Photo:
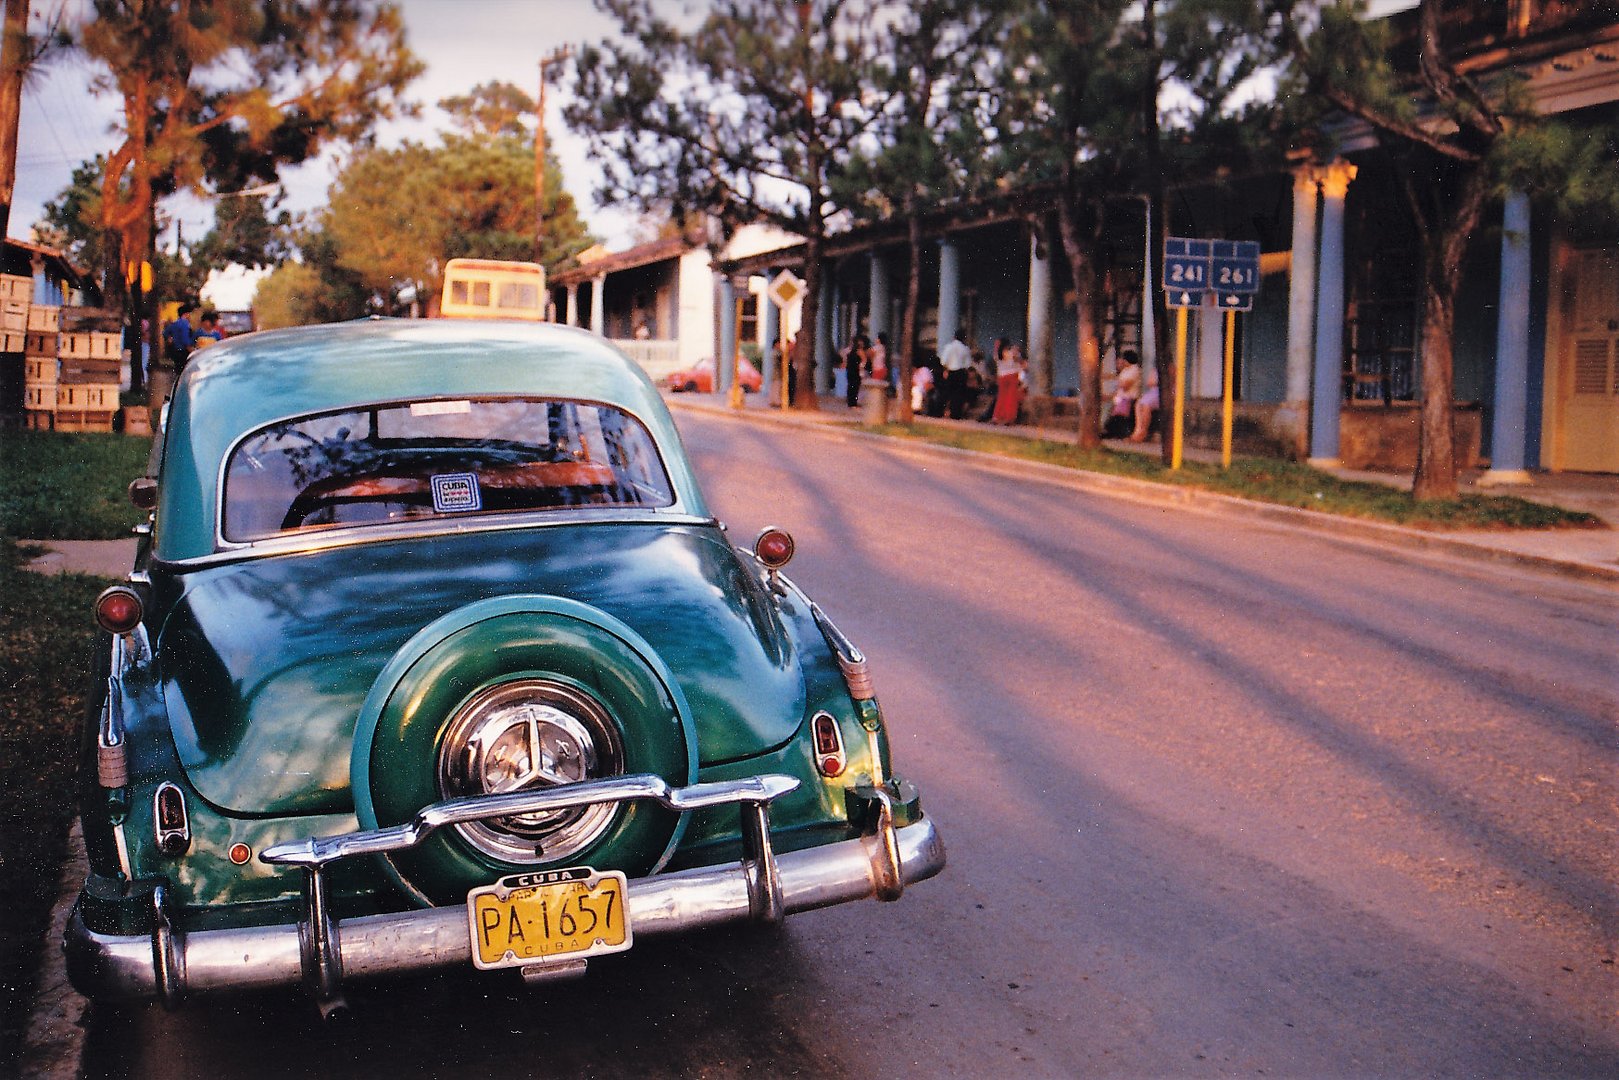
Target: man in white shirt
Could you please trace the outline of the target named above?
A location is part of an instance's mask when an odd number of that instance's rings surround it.
[[[958,329],[953,338],[940,352],[940,362],[944,370],[943,394],[947,415],[954,419],[962,419],[966,409],[967,373],[972,361],[971,351],[962,338],[962,332]]]

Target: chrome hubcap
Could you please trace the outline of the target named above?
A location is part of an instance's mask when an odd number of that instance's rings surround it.
[[[577,782],[622,773],[622,752],[615,728],[604,708],[596,700],[569,686],[547,680],[529,679],[494,686],[476,695],[451,720],[439,752],[439,787],[445,797],[494,794]],[[613,820],[618,807],[608,804],[527,814],[457,826],[457,831],[478,850],[508,863],[552,862],[569,857],[595,841]]]

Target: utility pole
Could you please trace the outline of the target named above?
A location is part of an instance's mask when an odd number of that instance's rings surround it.
[[[24,77],[31,58],[27,30],[30,0],[7,0],[4,19],[3,40],[0,44],[0,237],[7,229],[14,190],[21,94]]]
[[[539,88],[537,102],[535,149],[535,172],[536,222],[534,238],[534,262],[543,263],[543,249],[545,233],[545,200],[546,194],[545,171],[546,144],[545,129],[545,115],[546,69],[548,65],[560,63],[572,56],[571,46],[564,45],[539,60]]]

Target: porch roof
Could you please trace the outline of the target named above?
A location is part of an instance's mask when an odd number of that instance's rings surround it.
[[[659,239],[618,252],[608,254],[598,259],[555,273],[550,280],[553,285],[576,285],[605,275],[677,258],[698,247],[680,235]]]

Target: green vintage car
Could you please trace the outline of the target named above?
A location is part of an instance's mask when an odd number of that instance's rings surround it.
[[[303,984],[325,1011],[340,1005],[346,981],[447,966],[517,969],[530,980],[582,974],[588,957],[627,949],[639,938],[731,922],[777,922],[789,913],[872,897],[891,899],[944,867],[944,848],[913,787],[893,774],[885,724],[863,656],[784,574],[792,538],[774,528],[740,551],[706,507],[666,409],[648,379],[605,341],[584,331],[544,324],[370,320],[241,336],[195,356],[178,383],[155,458],[161,466],[130,493],[154,511],[133,574],[98,600],[105,692],[87,731],[82,815],[91,869],[65,941],[73,983],[91,998],[157,998],[172,1006],[201,991]]]

